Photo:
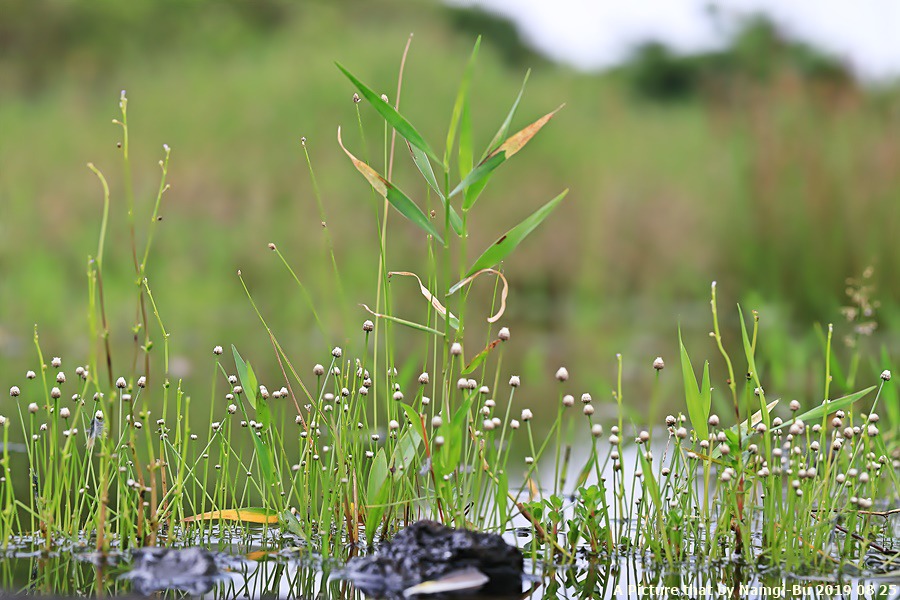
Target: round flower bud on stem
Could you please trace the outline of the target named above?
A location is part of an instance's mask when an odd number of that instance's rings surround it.
[[[366,320],[363,324],[362,328],[364,332],[372,332],[374,329],[374,323],[370,320]]]
[[[320,364],[316,364],[313,369],[313,372],[316,377],[321,376],[324,374],[325,370],[324,366]]]
[[[658,371],[660,371],[665,368],[665,364],[663,358],[658,356],[654,360],[652,364],[653,368]]]
[[[18,386],[13,386],[10,388],[10,392],[9,392],[11,397],[17,397],[21,394],[20,389]]]
[[[533,417],[533,414],[531,410],[526,408],[522,410],[521,416],[521,420],[526,422],[530,421]]]
[[[569,373],[565,367],[560,367],[556,373],[555,377],[558,381],[562,382],[567,381],[569,377]]]
[[[880,376],[883,381],[889,381],[891,378],[891,372],[888,370],[884,370],[881,374]]]
[[[461,344],[455,341],[451,346],[450,351],[451,356],[458,356],[462,355],[463,350]]]
[[[509,385],[512,387],[519,387],[521,383],[520,381],[520,377],[517,375],[512,375],[509,381]]]
[[[507,327],[503,327],[499,330],[498,335],[498,339],[499,339],[504,342],[509,340],[510,338],[510,331]]]

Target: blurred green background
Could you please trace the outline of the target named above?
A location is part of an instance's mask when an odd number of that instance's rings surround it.
[[[854,343],[892,352],[900,310],[900,255],[894,245],[900,230],[900,92],[891,85],[865,86],[826,53],[788,39],[766,20],[751,21],[722,50],[684,58],[653,42],[638,48],[630,61],[606,73],[581,73],[550,62],[525,46],[511,23],[478,11],[421,1],[241,2],[0,0],[0,376],[11,386],[36,364],[31,337],[37,323],[46,356],[61,355],[70,369],[85,360],[91,343],[87,333],[87,257],[95,253],[103,198],[98,181],[85,165],[91,161],[111,180],[113,204],[104,277],[118,374],[131,375],[134,282],[116,118],[120,90],[127,89],[140,248],[156,193],[163,143],[172,147],[170,179],[149,265],[149,281],[172,342],[172,371],[200,399],[213,372],[211,348],[235,343],[269,382],[278,378],[271,346],[234,273],[240,268],[256,301],[301,373],[327,358],[330,346],[357,339],[366,314],[356,303],[374,304],[377,260],[376,202],[335,141],[339,124],[349,149],[383,169],[382,121],[361,103],[365,141],[358,128],[352,88],[333,64],[338,61],[393,101],[400,56],[412,31],[400,109],[436,148],[442,145],[458,83],[477,34],[484,38],[471,94],[476,148],[485,147],[515,98],[526,70],[533,70],[513,128],[517,130],[565,101],[567,107],[494,178],[474,213],[469,258],[565,187],[572,193],[504,266],[512,288],[504,321],[514,333],[504,371],[522,373],[533,405],[554,401],[552,375],[561,364],[570,368],[572,390],[607,399],[615,377],[615,353],[623,353],[629,406],[646,406],[654,356],[666,358],[664,411],[680,410],[676,326],[681,323],[695,362],[717,357],[709,332],[709,285],[716,279],[729,343],[737,353],[735,302],[761,312],[761,366],[775,396],[821,398],[822,349],[814,325],[833,322],[843,358]],[[421,234],[393,214],[387,268],[423,272],[428,258]],[[339,302],[300,136],[305,136],[342,274],[347,300]],[[321,335],[296,284],[265,245],[276,242],[313,295],[331,335]],[[426,310],[413,283],[392,283],[398,315],[422,321]],[[427,190],[404,151],[398,151],[395,181],[423,206]],[[876,313],[846,316],[848,277],[859,277],[872,266],[864,294]],[[487,316],[491,285],[479,283],[471,299]],[[863,365],[867,381],[884,366],[880,359]],[[469,355],[483,343],[474,326]]]

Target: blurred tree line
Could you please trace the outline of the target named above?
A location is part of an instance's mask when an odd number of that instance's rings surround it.
[[[171,0],[93,0],[86,2],[75,0],[0,0],[0,88],[34,92],[48,84],[53,78],[68,74],[83,78],[102,77],[103,73],[117,64],[135,56],[168,53],[185,44],[206,46],[210,53],[226,52],[251,36],[265,35],[297,12],[297,5],[287,0],[221,0],[214,2]]]
[[[83,78],[100,77],[117,64],[138,55],[151,56],[174,51],[185,45],[204,48],[213,55],[239,49],[250,38],[266,35],[295,18],[302,18],[303,4],[285,0],[221,0],[214,2],[171,0],[93,0],[85,3],[74,0],[0,0],[0,87],[34,92],[62,73]],[[615,70],[638,97],[660,101],[677,101],[716,91],[736,82],[767,83],[787,71],[809,81],[837,88],[854,87],[854,75],[839,60],[805,43],[791,40],[767,17],[759,16],[747,20],[725,49],[680,56],[658,41],[649,41],[639,46],[628,61]],[[510,67],[532,66],[545,60],[525,43],[513,22],[475,7],[446,6],[439,12],[452,28],[471,36],[482,35]],[[377,6],[368,5],[366,11],[377,10]],[[352,2],[346,2],[352,12]]]
[[[836,58],[808,44],[790,39],[766,16],[756,16],[745,22],[725,49],[679,56],[662,43],[650,41],[639,46],[628,61],[616,70],[628,83],[633,92],[641,98],[659,101],[678,101],[693,98],[711,93],[716,94],[733,85],[748,84],[761,86],[770,84],[779,77],[788,74],[811,84],[836,90],[856,87],[855,79],[848,67]]]

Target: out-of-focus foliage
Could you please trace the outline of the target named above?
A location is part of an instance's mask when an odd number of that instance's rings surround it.
[[[194,51],[201,47],[211,54],[238,52],[248,37],[265,35],[287,21],[296,12],[290,0],[218,0],[214,2],[174,0],[135,1],[103,0],[80,1],[76,0],[0,0],[0,87],[34,90],[65,74],[82,78],[98,78],[113,65],[137,58],[159,58],[190,47]]]
[[[855,85],[854,77],[847,67],[837,59],[822,51],[807,44],[787,38],[770,19],[760,16],[745,22],[729,45],[725,49],[688,55],[677,55],[662,43],[651,41],[638,47],[629,61],[618,69],[639,97],[662,101],[682,100],[707,92],[719,91],[724,87],[739,85],[769,85],[781,76],[792,75],[810,84],[836,88],[851,87]]]

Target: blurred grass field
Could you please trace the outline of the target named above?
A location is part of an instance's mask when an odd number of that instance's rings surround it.
[[[72,20],[68,2],[3,3],[6,30],[21,34],[0,50],[0,375],[13,382],[34,365],[31,337],[37,323],[46,353],[77,359],[86,353],[86,260],[96,249],[103,195],[86,162],[100,167],[112,184],[113,204],[104,280],[114,343],[123,365],[130,364],[135,284],[124,204],[118,129],[112,124],[120,89],[127,89],[139,226],[150,218],[164,142],[172,147],[170,180],[149,266],[149,280],[172,343],[175,373],[201,396],[210,375],[206,358],[215,344],[237,343],[262,372],[276,372],[270,345],[234,274],[241,269],[257,303],[298,365],[306,369],[368,318],[356,303],[374,301],[377,277],[377,203],[335,142],[338,124],[349,147],[381,168],[384,153],[382,120],[364,109],[365,143],[357,127],[353,90],[334,65],[338,61],[393,100],[400,54],[410,32],[415,33],[402,87],[401,110],[428,139],[442,140],[458,82],[478,28],[433,2],[369,2],[264,3],[268,13],[246,13],[235,3],[178,9],[173,3],[135,3],[142,11],[118,10],[108,1]],[[822,386],[812,375],[823,359],[812,326],[834,321],[838,340],[854,331],[839,310],[846,302],[846,280],[874,265],[879,327],[866,343],[896,350],[891,337],[900,316],[900,256],[893,245],[900,223],[900,95],[891,89],[867,90],[851,82],[823,86],[777,66],[765,82],[741,81],[672,102],[654,102],[636,95],[627,70],[603,75],[577,73],[492,41],[488,31],[472,89],[474,131],[485,134],[504,118],[528,67],[533,67],[514,130],[563,103],[567,106],[486,190],[468,247],[473,258],[500,234],[567,186],[573,191],[560,208],[504,267],[513,289],[505,322],[521,342],[509,369],[548,384],[558,365],[568,365],[575,383],[602,397],[614,376],[616,351],[626,356],[626,379],[645,377],[655,355],[676,362],[676,326],[680,321],[692,343],[712,355],[707,306],[710,282],[717,279],[723,308],[738,302],[762,313],[762,355],[779,394],[815,394]],[[425,262],[425,244],[413,226],[398,226],[389,246],[390,270],[418,271]],[[339,303],[300,137],[306,138],[348,300]],[[321,308],[333,338],[323,340],[291,276],[265,246],[278,243]],[[424,206],[425,188],[401,147],[394,181]],[[414,287],[396,282],[397,312],[413,317],[425,309]],[[490,285],[472,292],[489,302]]]

